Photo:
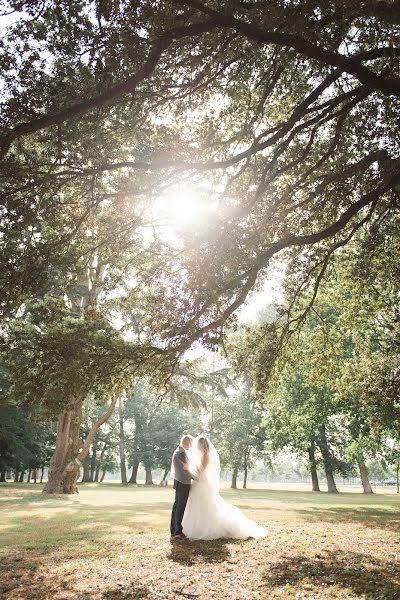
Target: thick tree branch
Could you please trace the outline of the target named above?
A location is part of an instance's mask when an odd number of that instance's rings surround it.
[[[303,235],[289,235],[276,242],[271,244],[267,250],[258,256],[253,266],[247,272],[240,276],[242,283],[241,288],[233,302],[223,311],[220,317],[192,332],[191,328],[195,327],[201,317],[214,302],[214,298],[209,298],[197,315],[176,332],[178,336],[188,334],[189,339],[178,345],[180,350],[184,351],[191,346],[194,341],[210,331],[216,330],[223,325],[230,316],[241,306],[256,283],[259,273],[277,253],[286,248],[306,246],[315,244],[331,237],[343,230],[353,217],[365,208],[375,202],[386,193],[392,189],[400,180],[400,173],[396,172],[389,175],[375,188],[363,196],[342,213],[339,218],[328,226],[314,233]]]
[[[12,142],[16,139],[28,134],[33,133],[64,122],[70,119],[81,115],[129,93],[134,94],[139,83],[150,77],[157,65],[160,58],[166,49],[176,40],[207,32],[218,26],[210,21],[187,25],[173,29],[167,32],[152,44],[147,59],[138,71],[129,78],[98,95],[78,102],[55,114],[44,116],[38,119],[23,123],[9,130],[3,130],[3,134],[0,149],[0,160],[6,155]]]
[[[86,457],[93,442],[97,432],[100,428],[110,417],[114,411],[118,397],[116,396],[107,410],[93,425],[85,440],[85,441],[77,457],[81,463]]]
[[[272,44],[291,48],[310,59],[314,59],[323,64],[336,67],[358,79],[365,86],[382,92],[386,95],[400,96],[400,78],[387,78],[373,71],[362,65],[357,55],[351,56],[346,56],[340,53],[311,43],[297,35],[275,31],[262,30],[255,25],[241,20],[231,15],[218,12],[198,0],[172,0],[176,4],[193,8],[210,17],[216,25],[232,29],[257,42],[268,45]]]

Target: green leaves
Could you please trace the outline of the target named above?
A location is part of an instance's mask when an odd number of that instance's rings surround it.
[[[27,306],[24,316],[14,322],[7,335],[4,357],[4,363],[9,375],[11,385],[8,395],[21,401],[39,406],[46,411],[56,415],[78,399],[93,395],[99,400],[105,400],[121,389],[126,381],[127,373],[123,368],[135,363],[135,350],[125,343],[105,319],[96,311],[89,311],[82,315],[76,315],[66,308],[61,300],[47,297],[44,301],[36,301]]]

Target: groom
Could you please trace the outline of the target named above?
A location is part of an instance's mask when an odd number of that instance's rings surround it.
[[[174,479],[175,499],[172,510],[170,530],[173,539],[185,539],[182,529],[182,522],[191,486],[191,480],[193,477],[189,470],[189,460],[187,452],[191,449],[193,442],[192,436],[188,435],[184,435],[181,439],[180,444],[173,454],[172,463],[174,474]]]

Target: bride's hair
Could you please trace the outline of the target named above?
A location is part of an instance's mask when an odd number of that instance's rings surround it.
[[[209,463],[210,457],[210,447],[207,438],[203,437],[199,437],[197,443],[198,443],[198,447],[201,454],[200,466],[202,470],[205,470]]]

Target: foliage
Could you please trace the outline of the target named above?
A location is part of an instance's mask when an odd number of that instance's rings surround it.
[[[174,401],[158,397],[145,381],[140,381],[128,393],[125,405],[125,423],[133,425],[133,434],[127,438],[127,451],[130,465],[142,463],[149,469],[159,468],[169,473],[172,455],[179,442],[181,436],[185,434],[199,435],[201,429],[200,414],[196,409],[179,407]]]
[[[300,446],[314,416],[344,434],[343,419],[348,419],[348,457],[373,448],[372,438],[389,434],[398,437],[399,343],[398,282],[399,118],[400,78],[397,41],[400,26],[397,2],[316,2],[312,0],[263,2],[177,0],[100,2],[87,0],[70,3],[48,0],[21,2],[3,2],[8,18],[1,47],[1,135],[0,312],[2,316],[2,356],[7,372],[9,398],[34,405],[53,417],[92,397],[100,402],[115,396],[138,376],[150,377],[153,388],[168,381],[167,390],[176,401],[201,403],[207,387],[182,386],[180,358],[197,339],[208,348],[223,339],[223,327],[267,273],[275,256],[288,261],[285,308],[273,319],[248,332],[247,349],[237,355],[236,371],[253,377],[262,396],[283,376],[282,401],[299,409],[290,426],[304,424],[288,442]],[[186,226],[160,224],[156,205],[172,203],[176,191],[189,195],[192,188],[209,216]],[[334,293],[334,257],[339,257],[339,295]],[[311,401],[303,405],[297,383]],[[240,420],[252,418],[236,406]],[[292,336],[305,327],[296,343]],[[170,377],[175,368],[178,386]],[[325,297],[317,299],[322,285]]]
[[[237,380],[235,390],[231,390],[227,397],[219,398],[215,403],[211,434],[220,454],[222,469],[240,470],[250,468],[256,458],[264,458],[266,435],[263,425],[263,411],[253,394],[248,382]]]
[[[72,4],[49,1],[6,4],[12,14],[1,50],[3,73],[2,163],[5,210],[2,226],[2,310],[8,315],[26,299],[50,286],[66,272],[78,271],[94,248],[126,246],[126,225],[132,215],[151,205],[157,194],[168,199],[168,191],[190,183],[217,208],[209,224],[178,233],[179,249],[157,239],[148,254],[160,258],[153,273],[158,283],[146,290],[146,322],[159,324],[157,336],[183,351],[195,340],[216,336],[220,328],[244,300],[275,255],[287,249],[307,263],[310,284],[329,255],[347,243],[366,220],[374,220],[378,228],[383,215],[396,205],[398,190],[398,97],[400,93],[397,39],[400,24],[395,3],[335,2],[222,2],[206,4],[189,0],[154,2],[77,2]],[[93,236],[85,235],[98,208],[107,216],[108,208],[115,213]]]
[[[0,472],[12,470],[18,473],[31,469],[38,469],[47,465],[50,458],[54,441],[54,428],[49,424],[41,423],[36,421],[36,411],[31,408],[9,403],[1,403],[0,408]]]
[[[9,393],[12,398],[41,407],[45,411],[56,415],[62,410],[68,407],[68,399],[85,398],[90,394],[95,395],[98,400],[107,399],[125,384],[127,374],[121,370],[122,364],[127,369],[136,365],[143,355],[139,355],[135,346],[123,341],[103,317],[98,312],[88,312],[83,316],[78,315],[65,308],[64,303],[56,299],[47,298],[43,301],[34,301],[27,308],[24,316],[14,322],[3,342],[3,358],[11,384]]]

